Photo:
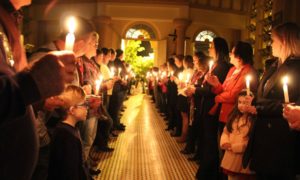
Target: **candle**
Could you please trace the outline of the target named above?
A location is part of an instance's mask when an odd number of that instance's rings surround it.
[[[114,75],[115,77],[114,68],[114,67],[111,67],[110,69],[111,79]]]
[[[128,75],[126,75],[125,78],[126,82],[128,78]]]
[[[171,76],[175,75],[174,74],[174,71],[171,71]]]
[[[75,36],[74,34],[76,26],[76,22],[74,17],[70,17],[67,22],[67,26],[69,30],[69,32],[66,37],[65,44],[65,50],[73,51],[74,44],[75,40]]]
[[[209,60],[209,73],[213,72],[212,71],[212,69],[214,62],[212,59],[210,62]]]
[[[186,80],[186,84],[188,84],[190,80],[190,73],[188,73],[187,76]]]
[[[98,81],[97,79],[95,83],[96,85],[95,94],[98,95],[99,93],[99,92],[103,78],[100,74]]]
[[[283,84],[283,88],[284,96],[285,103],[289,103],[289,99],[288,88],[288,84],[287,86],[288,82],[288,79],[289,81],[288,76],[284,76],[282,79]]]
[[[247,94],[249,97],[250,93],[250,83],[251,77],[252,76],[248,75],[246,77],[246,84]]]
[[[182,81],[183,79],[183,74],[181,72],[178,76],[179,80]]]

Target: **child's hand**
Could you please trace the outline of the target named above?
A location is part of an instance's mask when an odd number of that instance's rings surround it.
[[[244,100],[246,105],[247,105],[251,106],[252,102],[254,98],[255,97],[247,95],[246,97],[245,95],[245,100]]]
[[[245,105],[245,112],[249,112],[248,113],[256,115],[257,113],[256,107],[254,106],[249,105]]]
[[[222,144],[221,148],[225,150],[229,150],[230,152],[231,148],[231,144],[229,143],[225,143],[223,144]]]

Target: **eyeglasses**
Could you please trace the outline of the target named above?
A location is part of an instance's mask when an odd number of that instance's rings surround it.
[[[84,104],[75,105],[75,107],[83,107],[88,108],[90,106],[86,103],[82,103]]]

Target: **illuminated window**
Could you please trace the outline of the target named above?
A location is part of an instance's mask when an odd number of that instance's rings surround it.
[[[131,39],[155,39],[156,37],[155,38],[155,34],[152,29],[152,28],[146,25],[142,24],[137,24],[139,25],[136,25],[130,28],[126,33],[126,38]]]
[[[195,41],[200,41],[204,42],[208,40],[210,42],[214,41],[213,40],[216,36],[216,34],[211,31],[207,30],[203,30],[205,31],[201,31],[197,36],[195,39]]]

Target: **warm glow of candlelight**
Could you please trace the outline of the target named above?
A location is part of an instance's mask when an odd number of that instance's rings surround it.
[[[69,17],[67,21],[67,25],[69,32],[66,37],[65,44],[65,50],[73,51],[73,49],[75,41],[75,37],[74,33],[76,28],[76,22],[75,17]]]
[[[111,67],[110,70],[111,78],[115,76],[114,67]]]
[[[215,61],[211,60],[209,62],[209,73],[213,72],[212,71],[212,68],[214,64],[214,62]]]
[[[188,73],[187,76],[186,80],[186,84],[188,84],[190,80],[190,73]]]
[[[289,103],[289,99],[288,88],[288,84],[289,80],[288,76],[284,76],[282,79],[283,84],[283,88],[284,96],[285,103]]]
[[[247,95],[250,95],[250,85],[251,77],[252,76],[248,75],[246,77],[246,83]]]
[[[101,84],[103,80],[103,78],[100,74],[98,81],[97,79],[95,83],[96,86],[95,95],[98,95],[99,93],[99,89],[100,91]]]
[[[182,81],[183,79],[183,74],[181,72],[178,76],[179,80]]]

